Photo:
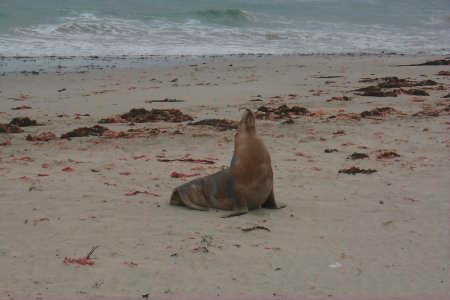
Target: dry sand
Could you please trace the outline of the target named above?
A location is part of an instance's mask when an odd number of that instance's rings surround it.
[[[300,297],[372,299],[411,298],[443,299],[450,296],[449,277],[450,119],[447,111],[438,116],[412,116],[416,111],[445,109],[450,104],[449,98],[440,98],[449,93],[450,76],[437,76],[438,71],[449,70],[449,66],[422,66],[398,67],[394,65],[418,63],[443,57],[415,56],[291,56],[278,57],[209,58],[195,66],[181,63],[170,66],[159,65],[146,69],[99,70],[83,73],[0,76],[0,123],[8,123],[13,117],[28,116],[45,125],[23,128],[26,132],[18,134],[0,134],[0,250],[0,299],[40,298],[57,297],[124,296],[142,300],[141,295],[150,294],[149,299],[199,299],[199,295],[252,299],[296,299]],[[102,124],[115,131],[137,128],[161,128],[161,134],[126,138],[89,137],[43,142],[28,142],[25,136],[50,131],[58,136],[78,127],[96,125],[101,118],[127,112],[132,108],[177,108],[199,120],[205,118],[240,119],[239,108],[275,107],[282,104],[303,106],[316,114],[294,118],[294,124],[282,124],[282,120],[259,120],[256,127],[271,152],[275,176],[275,198],[289,206],[281,210],[257,210],[241,217],[222,219],[220,211],[201,212],[168,205],[172,189],[188,179],[170,177],[171,172],[210,174],[229,164],[233,149],[233,131],[219,131],[210,127],[189,126],[185,123]],[[354,95],[351,90],[374,83],[360,83],[359,79],[387,76],[422,80],[433,79],[442,85],[424,88],[431,96],[366,97]],[[386,105],[404,113],[358,120],[328,119],[338,113],[357,113]],[[64,257],[84,257],[94,245],[100,245],[92,256],[94,266],[63,264]],[[211,165],[182,162],[159,162],[161,158],[173,159],[185,157],[215,160]],[[352,166],[378,170],[373,174],[345,175],[337,171]],[[183,103],[145,103],[146,99],[183,98]],[[391,159],[376,159],[383,150],[394,151],[401,156]],[[367,153],[369,158],[354,161],[346,158],[354,152]],[[351,101],[325,101],[333,96],[351,96]],[[241,231],[256,224],[271,230]],[[21,105],[33,107],[26,110],[10,110]],[[133,191],[149,192],[126,197]],[[335,78],[314,78],[317,76],[342,76]],[[253,102],[257,95],[264,101]],[[324,153],[329,148],[339,152]]]

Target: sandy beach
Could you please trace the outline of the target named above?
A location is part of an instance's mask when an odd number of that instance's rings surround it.
[[[15,118],[30,117],[38,126],[3,126],[17,133],[0,133],[0,299],[55,299],[62,296],[72,299],[99,296],[118,296],[137,299],[197,299],[201,296],[229,299],[295,299],[445,299],[449,298],[450,102],[450,65],[399,66],[448,59],[444,56],[408,55],[288,55],[284,56],[253,55],[179,59],[174,65],[161,63],[141,68],[121,68],[72,72],[41,72],[37,75],[13,73],[0,76],[0,124],[8,124]],[[129,112],[132,108],[159,109],[176,109],[198,121],[205,119],[240,120],[241,108],[249,108],[258,113],[257,130],[271,152],[275,183],[275,199],[288,205],[282,210],[256,210],[240,217],[222,219],[223,211],[202,212],[169,205],[170,193],[177,186],[194,178],[214,173],[229,165],[233,150],[235,129],[223,130],[210,126],[192,126],[189,121],[126,122],[116,116]],[[60,138],[76,128],[97,126],[108,128],[96,136]],[[73,260],[85,257],[97,245],[85,266]],[[99,124],[99,120],[112,117],[115,122]],[[181,102],[151,102],[164,99],[177,99]],[[307,109],[300,112],[288,109],[296,106]],[[376,85],[375,90],[354,90]],[[383,95],[366,96],[365,92]]]

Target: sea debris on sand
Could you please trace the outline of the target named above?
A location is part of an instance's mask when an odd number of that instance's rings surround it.
[[[181,173],[174,171],[170,174],[170,177],[175,178],[184,178],[193,177],[201,175],[202,174],[197,173],[193,174],[187,174]]]
[[[14,125],[20,127],[36,126],[40,124],[37,123],[37,121],[33,120],[28,117],[15,117],[17,118],[13,118],[9,123],[10,125]]]
[[[436,74],[439,76],[450,76],[450,71],[441,71]]]
[[[351,97],[345,96],[335,96],[331,98],[326,100],[326,102],[339,101],[351,101],[352,99]]]
[[[417,64],[399,65],[397,66],[437,66],[446,65],[450,65],[450,59],[438,59],[440,60],[427,61],[423,63]]]
[[[216,128],[221,131],[236,129],[237,129],[239,123],[236,121],[224,119],[206,119],[198,121],[189,123],[188,125],[202,125],[211,126]]]
[[[293,119],[290,118],[286,120],[281,123],[281,124],[285,125],[294,124],[295,123]]]
[[[134,129],[130,129],[126,131],[117,131],[109,130],[105,131],[102,135],[102,137],[111,138],[130,138],[141,137],[152,136],[156,136],[163,132],[165,132],[158,128],[138,128]]]
[[[48,141],[52,140],[57,139],[57,137],[54,133],[50,132],[43,132],[39,134],[34,136],[30,134],[26,137],[26,140],[35,142],[36,141]]]
[[[12,145],[11,140],[6,140],[5,142],[1,142],[0,145],[1,146],[8,146]]]
[[[410,89],[408,90],[402,89],[401,92],[409,95],[422,96],[430,96],[430,94],[424,90],[418,89]]]
[[[364,111],[360,113],[360,116],[363,118],[376,117],[384,117],[391,114],[398,114],[402,115],[403,113],[391,107],[378,107],[369,111]]]
[[[416,117],[437,117],[441,115],[450,115],[450,105],[447,105],[446,107],[439,109],[434,109],[430,107],[428,108],[423,109],[423,110],[416,113],[411,116]]]
[[[326,149],[325,148],[324,153],[329,153],[338,152],[338,149]]]
[[[398,157],[400,157],[400,155],[393,151],[385,151],[381,152],[381,153],[377,155],[377,159],[390,159]]]
[[[342,169],[337,173],[350,174],[348,175],[365,174],[371,174],[377,172],[377,170],[373,169],[361,169],[358,167],[353,166],[351,167],[346,169]]]
[[[339,113],[339,114],[328,117],[328,119],[343,120],[351,120],[356,121],[354,120],[359,120],[361,119],[361,115],[356,113]]]
[[[341,78],[345,76],[332,75],[330,76],[312,76],[312,78],[321,79],[330,79]]]
[[[133,191],[126,193],[125,196],[134,196],[140,194],[151,195],[157,197],[161,196],[160,195],[156,193],[154,193],[147,191]]]
[[[338,131],[334,131],[333,134],[334,135],[336,136],[341,135],[346,135],[346,132],[343,130],[336,130]]]
[[[118,116],[114,116],[101,119],[98,123],[102,124],[119,123],[125,123],[129,122],[121,117],[122,116],[116,115]]]
[[[407,79],[403,79],[393,76],[394,77],[389,77],[370,79],[365,79],[364,82],[378,82],[378,84],[365,87],[354,90],[355,94],[362,96],[385,97],[395,97],[405,91],[399,88],[406,87],[429,86],[434,86],[439,84],[432,80],[414,81]],[[397,88],[394,90],[385,90],[388,89],[392,89]]]
[[[105,132],[109,130],[108,128],[102,126],[96,125],[95,126],[89,127],[81,127],[66,133],[61,136],[62,139],[69,139],[73,137],[77,137],[96,136],[102,136]]]
[[[31,109],[33,108],[27,105],[20,105],[22,106],[13,107],[12,110],[20,110]]]
[[[144,102],[149,103],[172,103],[185,102],[185,100],[183,100],[172,98],[163,98],[165,99],[148,100]]]
[[[264,106],[260,106],[256,111],[255,115],[257,119],[274,120],[285,118],[289,119],[293,116],[302,116],[309,115],[310,111],[304,107],[296,106],[289,107],[284,104],[274,108]]]
[[[179,159],[158,159],[159,162],[175,162],[173,161],[186,162],[196,163],[205,164],[214,164],[215,162],[216,161],[201,159],[183,158]]]
[[[383,97],[397,97],[400,92],[398,90],[390,91],[385,91],[381,88],[377,86],[367,86],[369,87],[361,88],[354,91],[360,92],[362,93],[354,93],[361,96]]]
[[[63,261],[64,264],[68,265],[72,264],[76,264],[84,266],[91,266],[95,264],[95,262],[91,257],[94,252],[99,246],[94,246],[89,253],[85,257],[79,258],[75,258],[65,257]]]
[[[0,122],[0,133],[22,133],[23,131],[24,130],[15,125],[7,124],[1,124]]]
[[[355,160],[368,158],[369,156],[365,153],[361,153],[356,152],[352,153],[349,157],[348,155],[347,159]]]
[[[191,121],[194,119],[188,115],[183,113],[177,109],[153,109],[150,111],[144,108],[133,108],[128,112],[119,116],[119,119],[117,116],[110,118],[103,119],[98,122],[103,123],[120,123],[122,119],[126,120],[128,122],[138,123],[155,122],[163,121],[170,122],[178,122]]]
[[[242,231],[244,232],[248,232],[256,230],[264,230],[269,232],[272,231],[268,228],[264,226],[258,225],[254,226],[245,228],[241,228]]]

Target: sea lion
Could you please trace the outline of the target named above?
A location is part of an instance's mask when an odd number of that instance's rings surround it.
[[[196,179],[182,185],[174,189],[169,204],[186,206],[193,209],[204,210],[211,208],[215,208],[225,210],[231,210],[233,212],[223,217],[229,217],[242,215],[253,209],[262,208],[276,209],[286,207],[275,202],[273,187],[273,174],[270,155],[262,140],[256,134],[255,117],[251,110],[246,109],[239,124],[237,133],[235,135],[234,153],[231,162],[230,167],[208,176]]]

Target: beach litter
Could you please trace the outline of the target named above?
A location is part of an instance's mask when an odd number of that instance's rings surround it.
[[[66,265],[75,264],[83,266],[92,266],[96,263],[95,262],[91,257],[92,256],[94,252],[99,246],[94,246],[91,250],[85,257],[79,258],[75,258],[65,257],[63,261],[64,264]]]

